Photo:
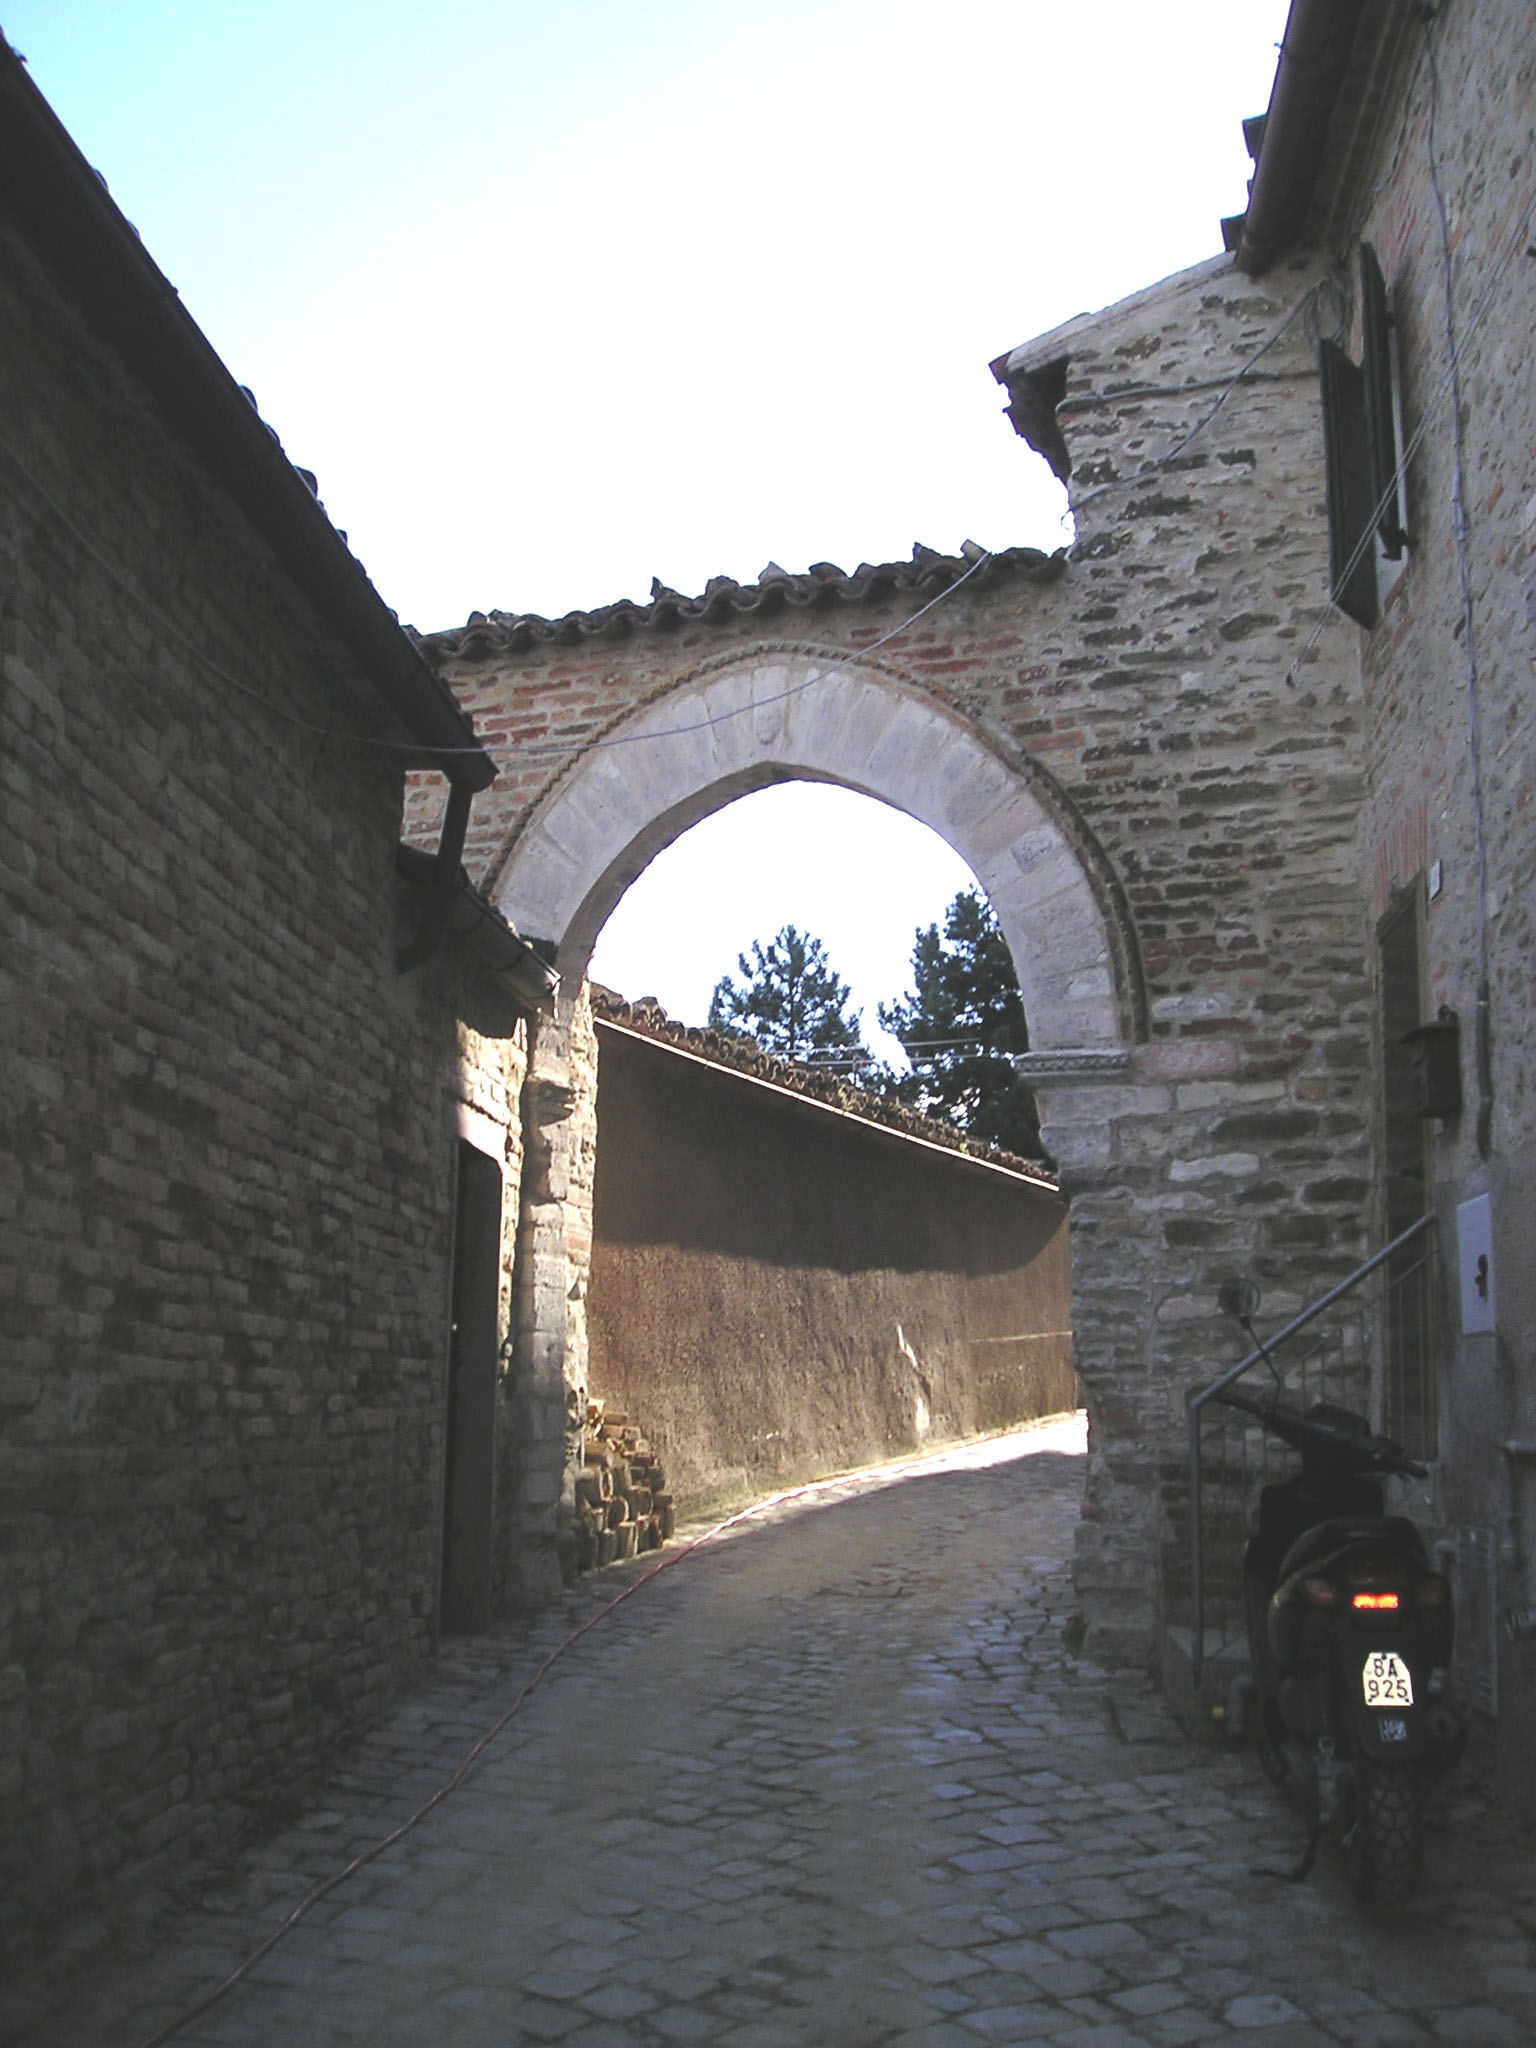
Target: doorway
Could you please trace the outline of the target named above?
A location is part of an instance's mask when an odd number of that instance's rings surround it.
[[[487,1628],[490,1617],[495,1444],[495,1410],[502,1230],[502,1171],[495,1160],[462,1140],[458,1146],[452,1305],[447,1394],[443,1536],[440,1616],[443,1633],[473,1633]]]
[[[1381,1098],[1382,1222],[1385,1241],[1390,1242],[1428,1211],[1430,1150],[1408,1036],[1423,1019],[1423,888],[1418,876],[1391,904],[1378,927],[1382,1093]],[[1382,1358],[1382,1426],[1416,1458],[1432,1459],[1438,1450],[1431,1251],[1423,1235],[1394,1256],[1387,1269]]]

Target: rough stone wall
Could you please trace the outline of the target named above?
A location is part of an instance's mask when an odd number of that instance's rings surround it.
[[[1536,524],[1536,388],[1529,362],[1535,324],[1536,8],[1521,0],[1503,9],[1448,8],[1403,28],[1394,81],[1343,180],[1328,233],[1350,283],[1359,238],[1374,245],[1393,300],[1404,432],[1415,444],[1405,477],[1409,550],[1373,631],[1356,631],[1373,759],[1365,841],[1374,915],[1438,867],[1439,893],[1424,895],[1425,1016],[1447,1003],[1461,1019],[1464,1112],[1432,1126],[1432,1181],[1439,1224],[1441,1454],[1434,1503],[1447,1524],[1480,1527],[1503,1546],[1498,1605],[1519,1610],[1536,1603],[1536,1465],[1505,1466],[1500,1443],[1536,1437],[1536,1288],[1529,1251],[1536,1226]],[[1483,1193],[1492,1195],[1497,1327],[1492,1334],[1462,1333],[1456,1209]],[[1498,1649],[1503,1713],[1528,1800],[1536,1731],[1536,1644],[1504,1635]],[[1477,988],[1488,976],[1492,1099],[1486,1151],[1478,1142]],[[1446,289],[1459,364],[1462,435],[1460,488],[1468,605],[1464,601],[1456,539],[1456,454]],[[1444,248],[1435,176],[1445,203],[1449,248]],[[1357,306],[1343,338],[1358,344]]]
[[[374,700],[227,503],[0,223],[0,680],[0,1316],[0,1944],[10,1960],[71,1900],[148,1911],[190,1858],[279,1801],[429,1653],[434,1637],[460,1006],[492,1037],[491,998],[446,956],[415,977],[397,974],[395,853],[403,785],[391,757],[316,737],[317,705],[343,729]]]
[[[592,1393],[642,1424],[664,1465],[669,1493],[687,1510],[1076,1406],[1065,1205],[1052,1190],[1017,1174],[867,1124],[599,1021],[599,1129],[589,1324]]]
[[[553,1016],[542,1020],[535,1036],[524,1099],[525,1164],[517,1252],[515,1360],[506,1388],[511,1440],[517,1461],[509,1492],[508,1596],[514,1605],[534,1605],[554,1595],[573,1562],[570,1521],[581,1458],[587,1395],[586,1292],[591,1259],[596,1120],[597,1048],[586,984],[562,991]]]
[[[1110,917],[1123,918],[1144,979],[1146,1009],[1123,999],[1120,1053],[1081,1073],[1063,1056],[1036,1073],[1048,1137],[1072,1197],[1074,1334],[1093,1423],[1093,1461],[1077,1570],[1091,1627],[1107,1651],[1147,1656],[1161,1596],[1162,1495],[1181,1475],[1183,1389],[1235,1356],[1212,1299],[1220,1276],[1254,1271],[1275,1314],[1299,1305],[1354,1265],[1366,1242],[1371,1005],[1361,888],[1365,755],[1354,629],[1327,612],[1322,453],[1313,349],[1303,304],[1319,273],[1287,267],[1254,284],[1218,258],[1018,352],[1030,361],[1069,360],[1061,423],[1074,459],[1077,541],[1060,576],[978,578],[881,651],[865,697],[873,705],[888,674],[892,712],[916,699],[968,724],[1020,777],[1058,791]],[[625,762],[591,744],[729,657],[855,654],[916,608],[902,592],[846,603],[832,582],[817,605],[594,633],[575,620],[551,638],[516,644],[499,614],[427,643],[490,744],[508,748],[508,772],[480,813],[473,856],[489,889],[540,808],[590,775],[593,808]],[[965,791],[944,790],[933,804],[963,842]],[[759,781],[818,767],[777,758],[765,739]],[[431,831],[430,796],[420,792],[414,830]]]
[[[1236,1357],[1212,1298],[1221,1276],[1242,1270],[1260,1281],[1267,1318],[1291,1313],[1349,1269],[1365,1250],[1370,988],[1360,926],[1363,733],[1347,628],[1327,613],[1321,446],[1313,350],[1303,306],[1317,273],[1292,265],[1253,287],[1218,260],[1030,346],[1033,361],[1068,356],[1067,391],[1057,415],[1069,448],[1087,631],[1067,665],[1100,727],[1083,768],[1095,781],[1092,814],[1122,873],[1147,967],[1152,1029],[1133,1054],[1134,1088],[1046,1088],[1043,1111],[1074,1188],[1075,1329],[1084,1378],[1103,1387],[1097,1415],[1111,1437],[1077,1548],[1085,1603],[1130,1636],[1162,1576],[1167,1612],[1177,1614],[1184,1573],[1182,1391]],[[1161,1557],[1137,1573],[1124,1536],[1146,1521],[1137,1499],[1159,1485],[1174,1508],[1162,1522]],[[1202,431],[1228,380],[1290,322]],[[1067,1134],[1080,1116],[1088,1143],[1076,1150]]]

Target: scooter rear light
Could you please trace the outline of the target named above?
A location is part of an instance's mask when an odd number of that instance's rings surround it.
[[[1309,1577],[1302,1581],[1302,1593],[1307,1604],[1319,1607],[1331,1607],[1335,1602],[1335,1589],[1328,1579],[1317,1577]]]
[[[1398,1592],[1369,1592],[1357,1591],[1351,1595],[1351,1606],[1357,1610],[1380,1611],[1396,1611],[1400,1605],[1400,1598]]]

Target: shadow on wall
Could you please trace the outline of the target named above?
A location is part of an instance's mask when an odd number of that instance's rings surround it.
[[[1058,1195],[1023,1176],[881,1130],[599,1024],[599,1122],[592,1273],[588,1302],[591,1391],[640,1424],[660,1455],[680,1512],[1072,1408],[1080,1400],[1072,1365],[1066,1206]]]

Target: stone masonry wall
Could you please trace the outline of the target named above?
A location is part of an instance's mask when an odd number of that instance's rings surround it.
[[[1075,462],[1076,544],[1057,575],[981,575],[879,652],[893,707],[916,697],[961,720],[1070,812],[1107,917],[1124,919],[1144,983],[1144,1009],[1123,990],[1120,1054],[1082,1076],[1064,1059],[1036,1074],[1048,1138],[1072,1198],[1075,1348],[1093,1419],[1091,1477],[1077,1571],[1091,1628],[1106,1651],[1148,1657],[1161,1596],[1162,1495],[1181,1478],[1183,1388],[1235,1357],[1212,1297],[1220,1276],[1253,1271],[1274,1314],[1298,1305],[1354,1265],[1366,1239],[1371,996],[1362,907],[1363,726],[1353,630],[1327,611],[1321,442],[1307,302],[1318,271],[1287,267],[1254,284],[1219,258],[1017,352],[1021,361],[1068,360],[1060,421]],[[489,614],[426,644],[507,766],[478,817],[470,859],[489,890],[540,806],[595,767],[623,779],[625,758],[593,747],[642,707],[685,692],[703,664],[755,654],[855,655],[916,609],[911,595],[828,574],[814,602],[770,606],[749,585],[699,618],[672,604],[534,629],[511,614]],[[758,781],[817,770],[817,762],[778,759],[765,739]],[[415,832],[432,831],[430,792],[413,796]],[[963,845],[964,791],[946,802]]]
[[[197,1855],[280,1803],[432,1650],[438,1592],[442,1414],[452,1212],[460,1008],[477,1018],[483,1054],[513,1023],[450,953],[410,978],[396,973],[395,856],[403,779],[394,758],[315,734],[377,719],[376,702],[227,503],[0,222],[0,707],[0,1715],[0,1979],[71,1905],[147,1913]]]
[[[1365,840],[1374,918],[1404,889],[1423,891],[1426,1018],[1448,1004],[1461,1019],[1464,1111],[1431,1127],[1432,1192],[1439,1221],[1441,1451],[1433,1507],[1447,1526],[1480,1528],[1501,1551],[1497,1606],[1518,1612],[1536,1603],[1536,1464],[1505,1461],[1500,1444],[1536,1437],[1536,1283],[1529,1251],[1536,1226],[1536,584],[1536,389],[1529,358],[1536,317],[1536,8],[1521,0],[1503,9],[1451,7],[1402,28],[1389,92],[1383,95],[1324,229],[1350,286],[1360,238],[1374,245],[1392,298],[1404,434],[1413,445],[1405,487],[1409,549],[1372,632],[1355,631],[1373,757]],[[1536,1738],[1536,1640],[1501,1631],[1495,1660],[1508,1752],[1529,1803]],[[1457,1238],[1459,1204],[1487,1193],[1492,1199],[1497,1326],[1492,1333],[1462,1333]],[[1485,1145],[1479,1143],[1478,988],[1488,978],[1491,1102]],[[1459,366],[1465,598],[1458,555],[1452,333]],[[1344,302],[1344,340],[1357,353],[1359,306]]]
[[[585,1302],[591,1257],[596,1118],[597,1048],[587,987],[562,990],[553,1016],[542,1020],[536,1033],[524,1098],[526,1157],[517,1251],[515,1363],[507,1386],[509,1434],[516,1462],[509,1485],[508,1594],[514,1604],[532,1605],[553,1596],[575,1561],[571,1524],[588,1395]]]

